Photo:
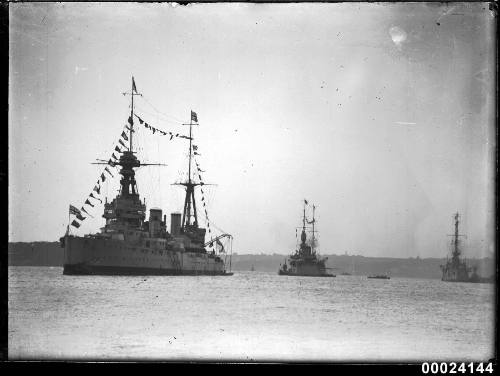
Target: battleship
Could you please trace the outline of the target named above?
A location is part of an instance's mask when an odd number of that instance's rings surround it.
[[[198,148],[193,143],[192,125],[198,123],[197,114],[191,110],[191,120],[189,124],[189,136],[180,136],[189,140],[189,163],[187,180],[176,184],[185,187],[185,196],[183,213],[171,213],[170,222],[170,232],[167,228],[166,217],[160,208],[151,208],[149,212],[149,220],[146,221],[146,201],[139,196],[134,169],[145,166],[162,164],[140,163],[133,146],[134,126],[134,116],[142,125],[143,121],[134,111],[134,96],[142,96],[137,91],[134,79],[132,76],[132,91],[123,94],[131,96],[131,113],[122,135],[123,139],[130,141],[128,146],[120,139],[120,144],[125,148],[115,148],[121,157],[112,160],[93,163],[120,167],[120,188],[115,198],[109,203],[106,197],[103,216],[105,224],[98,233],[79,236],[70,233],[69,223],[65,235],[60,239],[61,245],[64,249],[64,266],[63,273],[67,275],[213,275],[228,276],[234,274],[226,270],[227,251],[223,247],[222,239],[232,245],[232,236],[225,233],[206,241],[206,229],[199,226],[194,187],[203,186],[203,182],[194,179],[191,168],[193,156]],[[77,219],[70,224],[77,229],[85,218],[82,212],[89,214],[83,205],[80,210],[70,204],[70,214],[76,215]],[[163,134],[171,134],[171,139],[180,135],[161,131],[146,124],[148,127]],[[94,189],[98,194],[101,186],[97,185]],[[104,173],[101,177],[103,182],[105,178]],[[215,248],[210,251],[206,248]]]
[[[455,233],[448,236],[454,236],[451,243],[452,247],[452,256],[450,260],[447,256],[446,264],[440,266],[442,271],[442,281],[451,282],[464,282],[481,283],[492,282],[493,278],[488,278],[480,277],[477,273],[477,267],[468,267],[466,260],[460,258],[462,252],[460,249],[460,237],[465,236],[460,234],[459,233],[459,227],[460,217],[459,213],[454,214],[455,226]]]
[[[314,226],[316,221],[314,216],[315,208],[313,204],[313,217],[311,221],[307,221],[305,211],[306,205],[308,204],[306,200],[304,200],[304,206],[302,223],[301,242],[298,249],[296,249],[295,253],[288,257],[284,264],[279,267],[278,275],[301,276],[328,277],[335,277],[335,275],[327,273],[326,261],[328,257],[319,257],[315,249],[316,242]],[[306,231],[306,222],[312,225],[312,237],[308,245]]]

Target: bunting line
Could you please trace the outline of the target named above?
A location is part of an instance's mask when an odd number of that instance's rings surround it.
[[[102,205],[103,201],[99,196],[101,195],[101,184],[106,181],[106,177],[105,173],[109,174],[113,178],[115,178],[109,167],[113,168],[119,165],[119,157],[116,156],[115,152],[119,154],[123,152],[119,145],[121,145],[124,149],[129,150],[123,140],[128,141],[129,139],[125,131],[122,131],[121,136],[118,141],[118,145],[116,145],[107,164],[107,165],[101,173],[93,189],[81,208],[81,211],[71,205],[70,208],[70,214],[76,215],[76,219],[72,221],[71,225],[76,228],[79,228],[82,222],[89,217],[94,218],[85,208],[86,205],[93,208],[95,207],[95,201],[93,204],[89,199],[91,198],[99,201]],[[130,131],[133,131],[126,124],[124,128]],[[84,212],[88,217],[83,216],[81,212]],[[129,117],[128,122],[131,123],[131,117]],[[96,195],[93,195],[95,191]]]
[[[212,240],[211,230],[210,226],[210,222],[207,209],[206,210],[206,205],[203,188],[199,188],[202,194],[202,198],[201,198],[205,215],[205,217],[207,224],[207,228],[210,236],[210,240]],[[195,157],[194,161],[198,172],[198,176],[200,181],[200,186],[202,186],[206,183],[204,183],[202,178],[201,173],[205,171],[201,170],[200,166],[198,162]],[[198,150],[198,146],[197,145],[193,145],[193,150]],[[213,248],[213,243],[212,241],[209,245],[210,248]],[[193,153],[196,155],[200,155],[199,153],[195,152]]]
[[[152,126],[145,121],[139,116],[136,114],[133,115],[138,119],[139,123],[149,130],[154,134],[157,132],[162,134],[164,136],[170,136],[170,140],[172,140],[175,136],[176,138],[193,139],[188,136],[182,135],[178,133],[174,133],[169,131],[167,132],[160,129],[156,127]]]

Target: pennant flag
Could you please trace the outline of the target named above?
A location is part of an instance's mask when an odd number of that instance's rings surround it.
[[[304,199],[305,204],[307,205],[308,203],[308,201]]]
[[[196,113],[191,110],[191,120],[195,122],[198,122],[197,115]]]
[[[136,116],[138,119],[141,125],[144,123],[143,119],[136,115]]]
[[[129,115],[128,122],[130,125],[133,125],[133,118],[130,116]]]
[[[199,175],[199,179],[202,180],[200,173]]]
[[[154,127],[151,127],[151,128],[153,132],[153,135],[156,131],[156,129]]]
[[[69,214],[76,215],[81,215],[81,214],[80,210],[75,207],[72,205],[70,205],[69,208]]]
[[[204,201],[204,197],[202,195],[202,201]]]
[[[94,191],[98,193],[96,194],[100,194],[100,186],[98,185],[96,185],[93,190]]]
[[[102,200],[99,198],[94,196],[92,192],[89,196],[89,197],[93,197],[91,198],[98,200],[102,203]]]
[[[117,146],[116,146],[114,150],[120,153],[122,152],[120,148]]]
[[[195,151],[194,150],[194,155],[201,155]]]
[[[204,201],[203,204],[204,208],[206,206]],[[203,200],[202,199],[202,201],[203,201]]]
[[[103,174],[102,172],[101,177],[102,182],[105,182],[105,178],[106,180],[104,173]]]
[[[92,217],[85,209],[83,206],[82,206],[81,210],[87,214],[88,215]]]
[[[136,92],[134,93],[138,93],[136,87],[134,77],[132,77],[132,90]]]
[[[204,183],[202,182],[200,182],[200,185],[204,185]]]
[[[109,169],[108,168],[107,166],[105,169],[106,173],[107,172],[112,176],[110,177],[114,177],[111,173]]]
[[[113,152],[112,157],[112,158],[118,160],[118,159]],[[115,148],[115,150],[116,150],[116,149]]]
[[[192,145],[193,150],[197,150],[198,148],[198,146],[196,145]]]
[[[110,167],[115,167],[116,165],[116,163],[110,158],[108,161],[108,165],[112,166]]]
[[[123,131],[121,135],[121,137],[125,139],[127,142],[128,140],[128,138],[125,132]]]
[[[224,253],[225,251],[223,244],[221,243],[219,239],[216,240],[217,245],[219,245],[221,247],[219,251],[219,252]]]
[[[85,216],[84,218],[81,214],[79,214],[75,217],[77,217],[77,219],[81,220],[79,221],[84,221],[85,220]]]
[[[170,139],[171,140],[172,140],[174,136],[171,134]]]
[[[71,224],[73,226],[77,228],[81,227],[80,226],[80,224],[75,220],[73,220]]]
[[[160,132],[164,135],[166,135],[166,132],[165,132],[161,130],[158,131]]]
[[[126,146],[124,142],[120,139],[119,142],[122,146],[126,148]]]

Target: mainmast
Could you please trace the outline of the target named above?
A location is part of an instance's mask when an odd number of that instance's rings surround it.
[[[458,211],[455,215],[455,227],[454,242],[454,246],[453,257],[457,257],[460,255],[460,251],[458,247],[459,241],[459,233],[458,229],[459,223],[459,216]]]
[[[459,257],[461,253],[459,246],[460,242],[459,237],[464,235],[459,234],[459,229],[458,229],[460,221],[459,220],[460,216],[458,212],[454,215],[455,225],[455,231],[453,235],[447,235],[449,236],[453,236],[453,240],[452,242],[453,246],[452,257],[453,262],[455,263],[459,262]]]
[[[315,205],[313,205],[313,210],[312,227],[312,241],[311,243],[312,253],[314,253],[315,241]]]
[[[303,217],[303,229],[301,235],[301,239],[302,245],[305,245],[306,239],[305,223],[306,223],[305,209],[307,202],[308,201],[304,200]]]
[[[182,224],[182,228],[185,228],[187,226],[191,226],[198,227],[197,213],[195,197],[194,192],[194,187],[201,184],[193,182],[191,178],[192,152],[192,130],[193,120],[197,121],[197,116],[192,110],[191,113],[190,124],[184,124],[190,126],[189,137],[189,150],[188,173],[188,180],[184,183],[180,183],[180,185],[184,185],[186,188],[186,193],[184,206],[183,213]],[[193,214],[194,220],[191,225],[191,205],[193,208]]]

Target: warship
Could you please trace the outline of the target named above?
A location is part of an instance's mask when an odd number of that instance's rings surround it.
[[[300,276],[329,277],[335,277],[335,275],[327,273],[326,263],[327,257],[319,257],[315,249],[316,243],[315,232],[314,228],[316,221],[314,215],[315,211],[315,207],[313,204],[313,217],[311,221],[307,221],[305,211],[307,203],[308,204],[307,200],[304,200],[304,205],[302,223],[301,242],[294,254],[290,255],[280,267],[278,273],[279,275]],[[308,245],[306,231],[306,222],[312,225],[312,237]]]
[[[199,226],[195,197],[195,187],[205,185],[202,181],[195,180],[192,176],[192,160],[198,147],[193,144],[192,125],[198,123],[197,114],[191,110],[191,120],[189,124],[189,137],[162,131],[145,123],[134,111],[134,96],[142,96],[138,91],[132,76],[132,91],[122,94],[131,96],[131,111],[120,141],[123,150],[119,147],[114,148],[120,157],[113,156],[107,163],[103,160],[95,164],[107,164],[105,171],[110,172],[109,167],[117,167],[121,176],[118,194],[111,202],[104,202],[104,214],[105,224],[98,233],[79,236],[70,233],[70,225],[68,224],[66,234],[60,239],[61,245],[64,249],[64,274],[69,275],[213,275],[228,276],[234,274],[226,270],[227,253],[221,241],[223,238],[232,245],[232,236],[225,233],[206,241],[206,229]],[[134,169],[141,167],[162,164],[143,163],[137,158],[133,143],[134,129],[134,117],[147,127],[164,135],[170,135],[170,141],[174,136],[189,139],[189,163],[187,180],[176,184],[185,187],[184,213],[171,213],[170,222],[170,232],[167,228],[166,217],[159,208],[151,208],[149,212],[149,220],[146,221],[146,201],[139,196]],[[89,214],[84,205],[80,210],[70,204],[70,215],[75,215],[76,219],[70,224],[77,229],[85,218],[84,213]],[[94,190],[98,195],[101,188],[99,184],[106,179],[104,171]],[[206,247],[216,248],[208,252]],[[130,141],[127,146],[122,140]],[[91,193],[90,197],[100,199]],[[94,205],[87,199],[86,204]]]
[[[461,253],[459,237],[465,236],[459,234],[459,227],[460,217],[459,213],[454,214],[455,226],[455,233],[448,236],[454,236],[451,243],[452,247],[452,256],[450,260],[447,256],[446,264],[440,266],[442,271],[442,281],[451,282],[470,282],[475,283],[492,282],[493,278],[488,278],[480,277],[477,273],[477,267],[468,267],[466,260],[460,258]]]

